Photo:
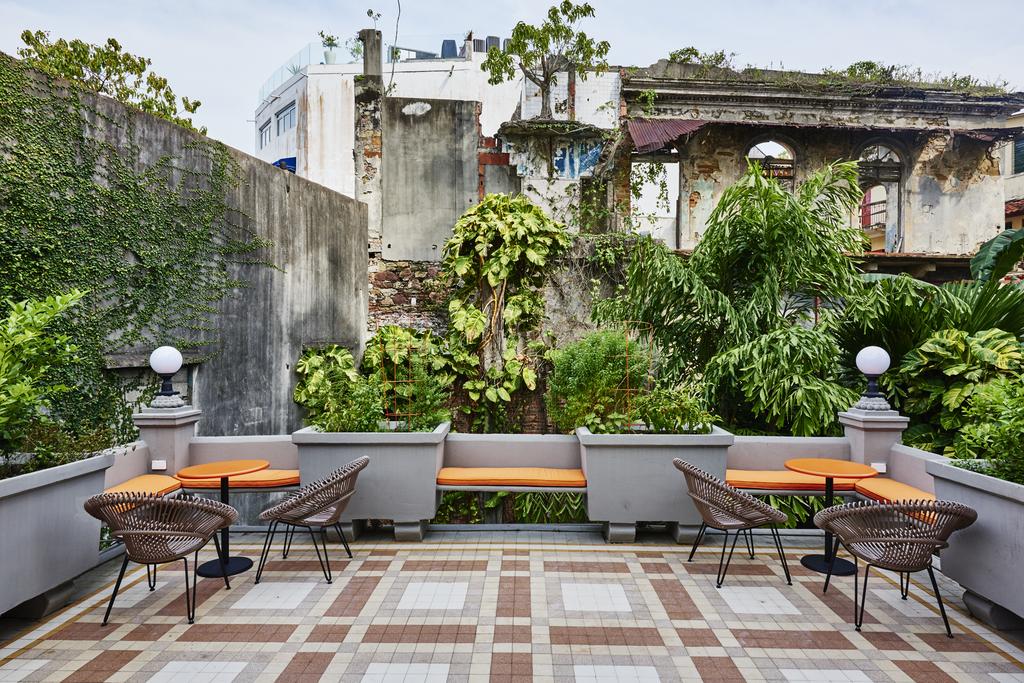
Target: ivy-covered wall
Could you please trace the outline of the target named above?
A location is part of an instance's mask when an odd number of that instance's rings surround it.
[[[75,419],[118,419],[118,414],[101,414],[119,388],[104,366],[144,367],[149,350],[161,342],[175,344],[200,365],[193,384],[193,402],[205,411],[199,429],[202,434],[282,434],[299,426],[298,410],[290,398],[295,379],[291,367],[305,343],[328,340],[358,348],[366,332],[366,205],[168,122],[126,107],[111,99],[77,90],[24,67],[16,60],[0,53],[0,299],[34,298],[78,288],[88,292],[67,330],[82,347],[83,359],[78,368],[69,368],[66,379],[78,387]]]

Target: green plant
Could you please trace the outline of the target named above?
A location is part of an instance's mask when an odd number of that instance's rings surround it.
[[[583,522],[587,521],[585,500],[582,494],[570,493],[519,493],[514,495],[513,504],[513,512],[516,522],[531,524],[549,524]]]
[[[963,427],[955,444],[952,455],[970,468],[970,460],[981,459],[984,463],[981,469],[986,474],[1024,485],[1024,378],[1017,375],[1000,377],[981,386],[969,397],[967,407],[964,412],[967,422]]]
[[[1024,355],[1021,344],[1011,333],[992,328],[972,335],[963,330],[950,329],[937,332],[928,338],[922,345],[908,353],[898,367],[883,376],[883,383],[897,399],[904,412],[911,416],[915,423],[904,433],[904,443],[940,453],[955,453],[959,431],[971,421],[967,411],[971,399],[985,384],[1000,377],[1019,376],[1024,367]]]
[[[539,118],[552,119],[551,87],[556,81],[558,73],[574,67],[578,78],[586,79],[589,71],[601,72],[607,69],[606,58],[611,45],[606,41],[596,41],[578,28],[582,19],[594,17],[594,9],[589,3],[575,4],[569,0],[563,0],[548,10],[545,21],[538,25],[531,25],[521,21],[515,26],[503,49],[491,47],[481,68],[489,74],[488,82],[493,85],[515,78],[517,69],[541,90],[542,103]]]
[[[455,387],[467,398],[460,408],[472,418],[473,428],[478,431],[491,431],[507,422],[507,406],[515,392],[524,387],[531,391],[536,388],[541,341],[533,339],[543,314],[542,287],[551,264],[570,246],[571,241],[563,225],[551,219],[538,207],[522,196],[491,194],[463,214],[442,251],[444,276],[452,291],[449,305],[450,325],[446,354],[452,374],[456,377]]]
[[[756,496],[773,507],[787,514],[787,521],[782,524],[782,528],[813,528],[813,524],[810,523],[816,513],[825,508],[824,498],[815,496],[793,496],[789,495],[779,496],[768,494],[769,495]]]
[[[864,289],[851,254],[861,254],[865,240],[860,230],[850,225],[849,215],[860,199],[855,162],[827,165],[809,177],[792,193],[751,163],[741,180],[726,190],[707,223],[707,230],[688,261],[648,239],[639,239],[632,254],[625,286],[617,295],[595,303],[595,321],[636,320],[648,325],[659,362],[659,379],[668,386],[681,383],[694,376],[703,376],[709,406],[729,424],[802,435],[829,433],[834,427],[836,408],[845,409],[855,394],[841,383],[836,344],[828,328],[807,326]]]
[[[100,106],[82,83],[57,81],[32,71],[25,63],[0,54],[0,222],[0,300],[40,299],[77,289],[87,292],[72,316],[61,316],[53,330],[74,340],[78,354],[50,368],[49,380],[75,389],[52,397],[49,415],[66,430],[84,435],[105,427],[113,429],[118,442],[132,441],[136,433],[131,416],[136,397],[152,391],[146,381],[109,372],[108,357],[168,343],[190,351],[200,360],[209,357],[217,341],[211,321],[223,296],[245,285],[237,276],[239,264],[260,263],[254,252],[270,246],[247,229],[248,218],[228,204],[239,179],[239,169],[230,152],[220,143],[196,136],[184,136],[186,148],[153,158],[142,153],[136,141],[135,112],[115,106]]]
[[[360,376],[351,352],[337,344],[321,348],[310,348],[305,350],[296,365],[296,372],[299,378],[294,393],[294,401],[306,409],[306,423],[326,432],[373,432],[381,430],[380,424],[385,418],[382,392],[379,383]]]
[[[63,38],[51,43],[48,32],[24,30],[20,36],[26,47],[18,48],[18,54],[26,65],[54,76],[76,82],[88,90],[104,94],[129,105],[204,134],[207,128],[196,128],[188,114],[194,114],[202,104],[198,101],[183,97],[180,102],[165,78],[149,70],[151,59],[123,52],[118,40],[109,37],[103,46],[93,45],[77,39],[68,41]]]
[[[333,49],[339,47],[338,37],[334,35],[328,34],[322,30],[318,32],[318,34],[322,41],[322,47],[329,49]]]
[[[727,53],[722,50],[711,52],[702,52],[691,46],[672,51],[668,58],[670,62],[680,64],[701,66],[696,75],[701,78],[706,77],[713,68],[722,69],[732,69],[735,53]]]
[[[381,388],[385,414],[389,420],[401,422],[401,429],[412,431],[428,431],[451,418],[446,405],[450,397],[449,387],[454,380],[442,351],[429,331],[421,332],[396,326],[380,327],[367,344],[362,363],[363,373]]]
[[[657,387],[652,390],[640,393],[634,400],[633,411],[637,419],[644,424],[650,432],[679,434],[694,433],[710,433],[715,417],[707,409],[702,397],[696,395],[692,392],[682,388],[673,388]]]
[[[436,524],[477,524],[483,522],[483,515],[478,494],[471,492],[448,491],[443,493],[437,512],[432,522]]]
[[[549,417],[559,431],[570,433],[578,427],[586,427],[596,433],[612,433],[625,431],[636,416],[632,404],[647,384],[651,361],[649,353],[620,330],[606,330],[592,333],[575,342],[548,353],[552,364],[545,401]]]
[[[48,297],[37,301],[8,302],[8,315],[0,324],[0,455],[6,456],[20,449],[32,426],[45,419],[43,411],[49,407],[51,397],[67,388],[54,382],[49,377],[53,367],[73,359],[77,350],[66,335],[54,332],[55,323],[59,317],[82,300],[83,293],[73,289],[69,294]]]

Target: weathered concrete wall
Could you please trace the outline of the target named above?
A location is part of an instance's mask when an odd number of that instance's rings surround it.
[[[479,170],[476,157],[479,136],[476,103],[464,101],[386,98],[382,108],[383,146],[382,173],[383,178],[382,255],[387,260],[437,261],[456,221],[463,212],[478,201]]]
[[[240,184],[228,191],[227,204],[235,211],[228,217],[271,245],[253,257],[273,263],[276,267],[247,263],[229,264],[230,275],[248,284],[216,305],[217,312],[211,316],[213,342],[203,348],[215,355],[198,367],[192,389],[192,402],[204,412],[197,428],[200,434],[232,435],[288,433],[301,426],[298,409],[292,400],[295,377],[293,368],[304,344],[327,339],[357,349],[364,339],[366,311],[366,207],[352,199],[238,151],[228,149],[240,170]],[[210,161],[193,147],[198,135],[165,120],[126,109],[113,99],[91,96],[88,105],[98,111],[90,126],[91,133],[125,154],[136,156],[138,169],[148,168],[166,156],[175,159],[171,183],[181,183],[194,170],[202,174]],[[125,120],[130,120],[135,148],[130,149]],[[150,348],[133,349],[143,359]]]
[[[319,73],[309,73],[304,92],[299,99],[299,118],[296,133],[296,174],[351,197],[355,197],[354,132],[355,128],[354,83],[351,78],[332,78]]]

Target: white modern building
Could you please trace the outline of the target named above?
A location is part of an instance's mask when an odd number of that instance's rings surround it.
[[[361,57],[348,63],[325,63],[329,57],[318,43],[312,43],[287,61],[264,85],[255,114],[256,156],[271,163],[286,165],[298,174],[349,196],[355,195],[354,138],[354,83],[363,70]],[[512,117],[521,100],[522,78],[494,86],[487,84],[487,75],[480,67],[486,56],[485,48],[499,40],[493,37],[486,40],[465,39],[456,51],[454,40],[439,41],[443,56],[425,51],[389,47],[388,52],[400,58],[384,65],[384,83],[393,97],[475,101],[481,103],[480,123],[482,135],[493,136],[501,123]],[[341,57],[342,49],[335,49],[336,56]]]

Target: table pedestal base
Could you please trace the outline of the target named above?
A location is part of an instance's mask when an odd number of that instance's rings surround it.
[[[823,574],[827,574],[829,570],[829,564],[825,555],[819,554],[813,554],[801,557],[801,563],[804,567]],[[855,565],[847,560],[837,557],[832,559],[832,576],[853,576],[856,572]]]
[[[219,559],[215,559],[204,563],[199,566],[197,570],[197,575],[207,578],[222,578],[224,574],[222,570],[222,566]],[[243,557],[232,557],[227,560],[227,575],[232,576],[247,571],[252,567],[253,563],[251,559]]]

